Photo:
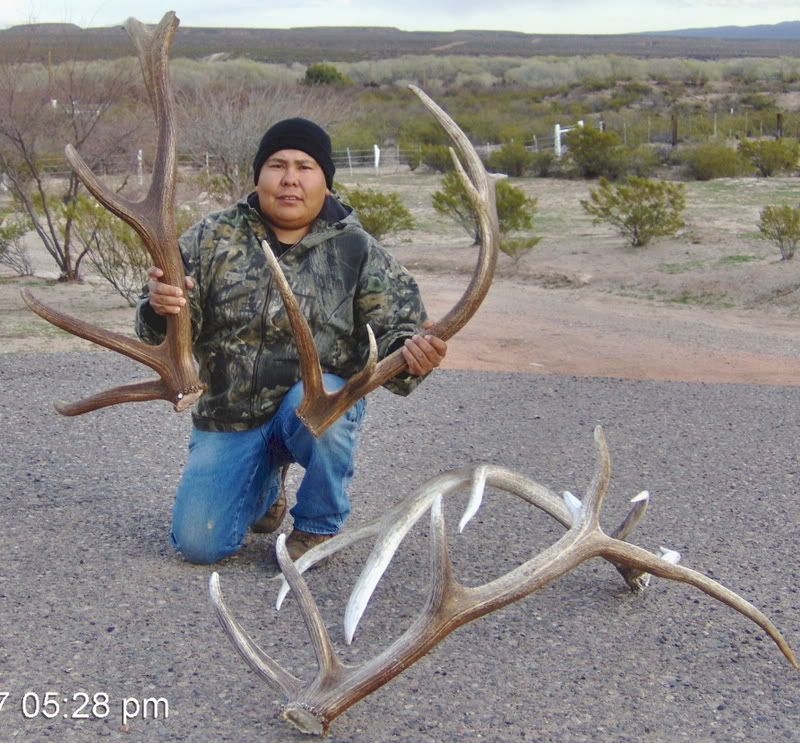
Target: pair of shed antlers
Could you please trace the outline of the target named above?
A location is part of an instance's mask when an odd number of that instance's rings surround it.
[[[491,465],[462,468],[434,477],[372,524],[338,536],[306,553],[294,564],[289,557],[281,534],[276,549],[284,581],[278,600],[278,609],[290,587],[296,596],[316,654],[318,671],[306,684],[282,668],[245,633],[223,602],[217,572],[210,579],[210,594],[223,628],[249,666],[273,687],[285,694],[284,718],[306,733],[324,734],[334,718],[418,660],[454,629],[544,587],[592,557],[602,557],[615,565],[633,591],[643,590],[652,575],[691,584],[751,619],[770,636],[795,668],[798,661],[783,636],[764,614],[735,593],[698,572],[677,565],[678,553],[664,549],[659,556],[624,541],[643,515],[650,499],[645,492],[636,497],[628,517],[609,537],[600,528],[599,515],[610,477],[610,459],[601,428],[596,429],[597,469],[583,501],[565,492],[563,501],[545,487],[507,469]],[[337,658],[324,622],[301,573],[316,562],[358,541],[374,537],[376,544],[352,592],[345,613],[345,638],[350,643],[373,591],[406,533],[429,508],[431,512],[431,549],[432,583],[424,609],[405,633],[378,656],[358,666],[347,666]],[[107,208],[137,231],[166,283],[183,287],[184,274],[174,221],[176,170],[176,136],[168,70],[169,49],[179,21],[170,11],[153,31],[132,18],[125,25],[135,44],[158,127],[158,142],[152,183],[143,201],[132,202],[104,187],[74,148],[67,147],[66,155],[85,187]],[[468,588],[455,579],[447,548],[441,498],[470,485],[471,498],[460,528],[478,511],[486,485],[502,489],[545,511],[568,529],[556,543],[512,571],[484,585]],[[110,389],[75,403],[56,406],[63,415],[76,415],[123,402],[166,399],[179,411],[190,407],[203,391],[191,350],[191,329],[188,308],[168,317],[166,339],[157,347],[102,329],[47,307],[26,290],[22,294],[31,310],[64,330],[128,356],[156,370],[160,379]],[[353,403],[406,368],[400,350],[379,361],[369,327],[370,349],[366,366],[334,394],[325,390],[314,340],[277,261],[266,248],[269,265],[285,303],[296,341],[305,394],[297,413],[314,434],[319,435]],[[411,87],[447,132],[454,144],[453,160],[478,217],[481,249],[472,279],[459,302],[427,332],[447,340],[467,323],[483,300],[494,276],[499,240],[494,183],[465,134],[427,95]]]
[[[178,24],[175,14],[170,11],[153,31],[131,18],[125,25],[137,48],[145,83],[158,127],[158,141],[151,184],[144,199],[135,203],[113,192],[98,180],[84,160],[70,145],[65,154],[82,182],[101,204],[132,227],[141,238],[155,265],[163,271],[163,283],[184,287],[184,271],[175,227],[176,139],[173,102],[168,71],[169,48]],[[31,310],[56,326],[147,365],[158,373],[159,379],[114,388],[73,403],[55,406],[63,415],[77,415],[119,403],[161,399],[170,401],[178,412],[187,409],[203,394],[204,386],[198,377],[191,345],[191,321],[188,305],[175,315],[167,316],[167,333],[162,343],[156,346],[91,325],[44,305],[25,289],[21,295]],[[309,327],[271,249],[265,244],[265,254],[286,307],[296,341],[305,393],[297,414],[315,435],[319,435],[356,401],[407,368],[400,349],[378,362],[373,334],[368,325],[370,348],[366,366],[334,394],[324,390],[318,354]],[[477,311],[491,284],[497,259],[499,236],[493,181],[464,133],[437,104],[418,88],[410,86],[451,136],[465,164],[464,168],[454,154],[453,158],[478,217],[482,240],[477,265],[464,294],[448,314],[425,332],[446,340],[459,331]]]

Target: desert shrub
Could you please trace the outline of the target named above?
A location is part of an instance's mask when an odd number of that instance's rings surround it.
[[[333,64],[321,62],[322,63],[313,63],[308,66],[302,82],[306,85],[343,85],[350,84],[351,80],[346,76]]]
[[[384,193],[375,189],[354,187],[349,189],[340,186],[339,191],[346,202],[354,208],[361,223],[365,230],[379,240],[387,234],[399,231],[413,229],[415,224],[410,212],[396,193]]]
[[[739,146],[739,153],[742,158],[750,162],[762,176],[769,177],[780,172],[792,171],[797,167],[799,152],[798,141],[793,139],[781,139],[779,140],[746,140],[741,142]]]
[[[620,138],[615,132],[602,130],[589,126],[574,128],[566,134],[566,141],[571,159],[575,164],[580,174],[587,178],[603,177],[614,179],[618,177],[623,166],[620,156]]]
[[[762,236],[777,245],[780,251],[782,260],[792,259],[800,237],[800,207],[793,207],[786,205],[768,205],[761,210],[758,228]]]
[[[709,180],[717,178],[734,177],[740,174],[742,170],[742,163],[736,150],[720,142],[711,141],[693,146],[683,154],[683,158],[690,176],[696,180]]]
[[[618,163],[618,175],[631,175],[643,177],[649,176],[658,166],[660,162],[659,153],[656,149],[648,145],[641,145],[634,147],[620,147],[617,153]]]
[[[628,108],[641,99],[651,95],[653,91],[650,86],[644,83],[630,82],[612,90],[613,92],[608,101],[608,108],[617,111],[623,108]]]
[[[533,153],[527,150],[523,144],[515,142],[508,142],[490,155],[487,162],[490,169],[507,175],[511,177],[520,177],[526,174],[531,166]]]
[[[147,280],[146,270],[154,264],[140,238],[131,227],[106,209],[88,195],[79,194],[70,206],[72,213],[72,227],[76,240],[87,252],[88,259],[94,270],[108,282],[116,292],[122,296],[130,306],[134,306],[142,287]],[[176,228],[179,235],[199,218],[196,209],[184,206],[177,209],[175,214]]]
[[[633,247],[645,246],[655,237],[675,234],[685,224],[681,215],[685,207],[685,187],[681,184],[633,176],[614,186],[606,178],[601,178],[598,188],[591,190],[589,200],[581,200],[582,209],[594,217],[594,223],[608,222],[627,238]]]
[[[771,109],[775,107],[775,97],[768,94],[760,92],[754,92],[752,93],[745,93],[740,98],[740,103],[745,106],[747,106],[759,111],[763,111]]]
[[[19,276],[32,276],[33,270],[31,259],[23,240],[25,233],[33,228],[31,222],[22,211],[10,211],[0,213],[0,264],[8,266]]]
[[[536,198],[527,196],[522,189],[513,186],[507,180],[503,179],[496,182],[497,209],[500,232],[500,250],[511,258],[515,263],[538,243],[541,237],[517,234],[532,230],[538,203]],[[480,239],[477,218],[462,182],[455,172],[450,172],[443,178],[441,191],[434,192],[432,199],[434,209],[458,222],[477,244]]]
[[[556,162],[555,153],[551,150],[543,150],[531,153],[530,171],[533,175],[541,177],[547,177],[553,172]]]
[[[224,203],[230,199],[230,182],[224,175],[216,173],[209,173],[205,169],[201,169],[192,179],[197,188],[202,192],[204,192],[212,199],[220,203]]]
[[[441,173],[447,173],[453,171],[454,166],[448,145],[423,145],[420,150],[420,162],[432,170]]]

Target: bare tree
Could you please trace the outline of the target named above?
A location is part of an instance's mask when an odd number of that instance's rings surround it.
[[[12,196],[28,219],[58,268],[62,280],[72,281],[80,278],[81,263],[87,253],[86,248],[75,241],[73,234],[73,205],[80,187],[78,179],[68,168],[63,156],[63,146],[70,142],[96,169],[105,170],[111,160],[127,155],[131,146],[131,136],[138,128],[139,115],[132,115],[130,108],[110,122],[113,104],[126,99],[136,101],[131,84],[131,71],[121,64],[110,64],[102,74],[97,74],[97,68],[86,63],[69,63],[30,74],[30,65],[0,59],[0,163]]]
[[[268,127],[281,119],[298,116],[312,119],[325,128],[347,117],[351,108],[349,101],[340,91],[281,83],[267,88],[249,88],[243,83],[235,87],[209,85],[181,90],[177,96],[179,112],[182,150],[191,154],[198,165],[204,166],[208,158],[211,162],[208,185],[216,195],[227,200],[235,200],[250,190],[253,184],[252,161],[261,137]]]

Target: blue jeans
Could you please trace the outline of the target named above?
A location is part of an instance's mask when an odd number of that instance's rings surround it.
[[[340,529],[350,510],[347,488],[353,476],[353,462],[366,402],[360,400],[319,437],[314,437],[296,415],[296,409],[302,399],[302,383],[297,383],[286,394],[274,416],[262,425],[246,431],[212,432],[193,429],[189,444],[189,457],[176,493],[171,534],[172,545],[189,561],[204,564],[213,563],[237,551],[250,525],[263,516],[280,494],[280,467],[287,463],[297,463],[305,468],[305,474],[296,496],[297,503],[291,510],[295,528],[307,532],[332,535]],[[334,390],[343,386],[344,380],[326,373],[323,377],[327,389]]]

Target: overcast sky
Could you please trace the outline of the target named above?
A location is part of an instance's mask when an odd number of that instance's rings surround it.
[[[264,0],[192,0],[188,1],[150,0],[122,3],[117,0],[2,0],[0,10],[0,28],[31,22],[70,22],[83,27],[119,25],[131,14],[147,23],[157,22],[166,10],[175,10],[183,26],[288,28],[302,26],[392,26],[407,30],[451,30],[464,29],[508,30],[530,33],[616,33],[710,26],[768,24],[800,19],[800,5],[797,0],[766,2],[755,0],[710,0],[704,3],[685,0],[459,0],[294,0],[279,2]]]

